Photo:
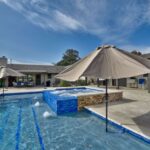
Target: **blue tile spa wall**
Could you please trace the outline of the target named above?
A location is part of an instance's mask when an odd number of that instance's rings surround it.
[[[45,91],[44,90],[43,95],[45,101],[55,113],[60,114],[62,114],[70,112],[77,112],[78,110],[78,101],[76,96],[60,96],[56,94],[51,93],[51,91]]]

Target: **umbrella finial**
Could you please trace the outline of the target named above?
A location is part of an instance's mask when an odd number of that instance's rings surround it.
[[[95,49],[98,50],[102,48],[102,47],[99,46]]]

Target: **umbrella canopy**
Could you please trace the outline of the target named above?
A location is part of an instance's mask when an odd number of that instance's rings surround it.
[[[0,79],[3,78],[8,77],[6,76],[11,76],[18,77],[25,76],[25,75],[17,71],[10,68],[8,68],[4,66],[0,66]]]
[[[117,48],[114,46],[104,45],[106,46],[99,47],[93,52],[91,54],[72,65],[56,76],[56,78],[69,81],[74,81],[78,80],[81,76],[92,77],[100,78],[102,79],[106,79],[106,91],[105,95],[106,109],[106,133],[108,130],[108,90],[108,79],[115,79],[124,78],[141,75],[142,74],[150,73],[150,61],[148,60],[125,51]]]
[[[114,79],[125,78],[133,76],[137,76],[143,74],[150,73],[150,61],[140,56],[138,56],[117,48],[113,46],[106,45],[102,47],[98,47],[96,50],[86,57],[77,62],[60,73],[61,74],[56,75],[56,78],[69,81],[74,81],[78,80],[81,76],[95,77],[103,79]]]
[[[0,79],[3,79],[3,82],[4,82],[4,78],[8,77],[8,76],[13,76],[13,77],[21,77],[21,76],[25,76],[25,75],[17,71],[10,68],[7,68],[6,66],[0,66]],[[3,94],[2,94],[4,98],[4,87],[5,85],[3,85]],[[5,84],[3,83],[3,84]]]

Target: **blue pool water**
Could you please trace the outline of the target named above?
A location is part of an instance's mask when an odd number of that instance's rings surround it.
[[[105,131],[105,125],[104,121],[92,115],[85,111],[63,115],[57,116],[51,111],[49,106],[43,101],[42,94],[28,94],[24,95],[10,96],[5,96],[4,101],[0,100],[0,150],[54,150],[128,150],[126,149],[135,150],[150,150],[150,145],[130,135],[119,130],[112,126],[109,126],[109,131],[107,134]],[[43,112],[47,111],[51,113],[51,117],[47,119],[43,117]],[[38,107],[35,107],[34,105],[38,100],[42,104]]]
[[[105,92],[105,89],[100,88],[102,89],[99,88],[99,89],[86,88],[82,87],[80,88],[70,88],[66,89],[68,88],[64,89],[57,89],[53,91],[50,92],[53,94],[57,94],[59,96],[73,96],[85,94],[90,93],[100,93]]]

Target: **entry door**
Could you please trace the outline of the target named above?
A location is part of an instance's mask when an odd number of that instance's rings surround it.
[[[36,76],[36,85],[41,85],[41,76],[42,75],[38,74]]]
[[[116,86],[116,79],[112,79],[112,86]]]

